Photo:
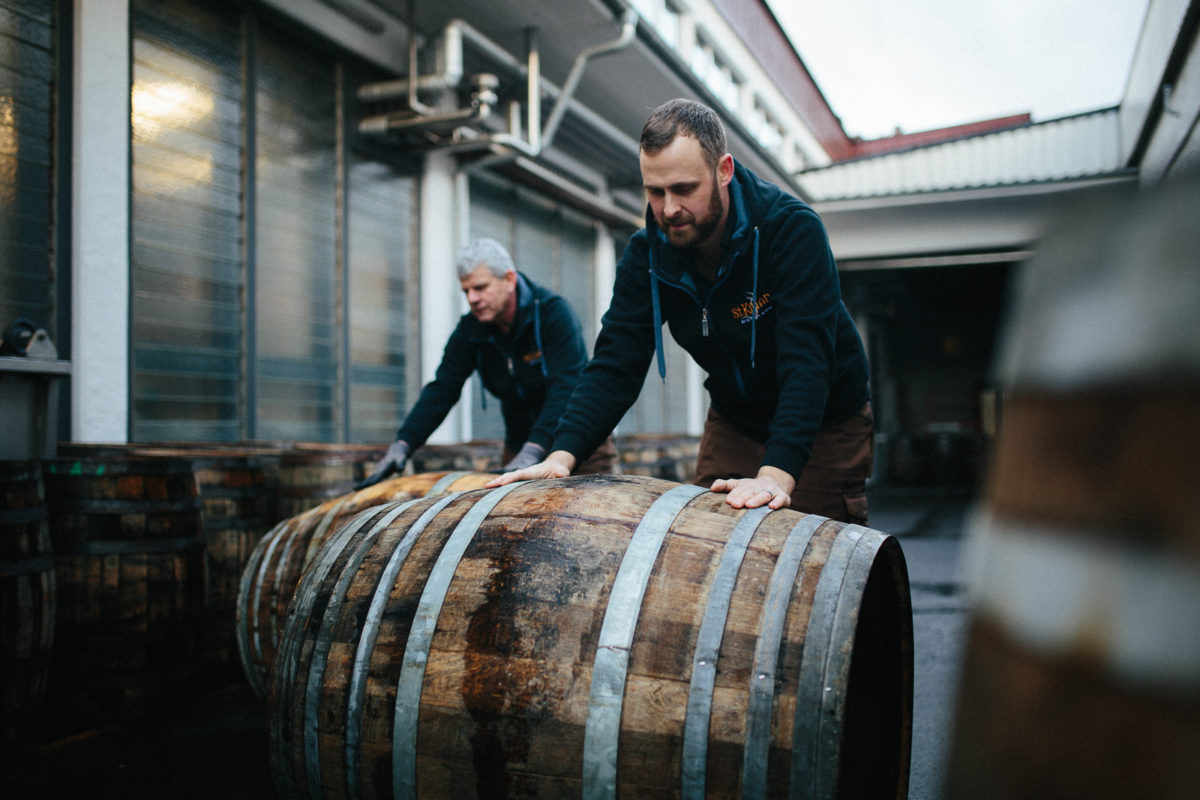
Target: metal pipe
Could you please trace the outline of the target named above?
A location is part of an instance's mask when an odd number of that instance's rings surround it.
[[[526,84],[527,122],[527,136],[530,148],[536,153],[541,151],[540,137],[541,125],[540,80],[540,55],[538,49],[536,28],[530,26],[526,31],[526,38],[528,73]]]
[[[416,0],[409,0],[408,11],[408,78],[407,94],[408,106],[411,110],[423,114],[431,113],[434,108],[421,104],[418,98],[417,79],[419,70],[418,59],[418,51],[416,39],[415,12]]]
[[[378,115],[361,119],[358,129],[361,134],[381,134],[399,130],[428,128],[448,124],[462,124],[485,120],[490,114],[491,104],[480,103],[451,111],[415,115],[403,114],[392,114]]]
[[[576,58],[561,91],[560,95],[541,133],[539,150],[550,145],[565,114],[567,104],[577,88],[587,63],[590,59],[624,49],[633,41],[636,31],[638,16],[634,8],[627,8],[623,16],[621,34],[612,41],[585,48]]]
[[[494,142],[482,141],[476,144],[492,151],[490,155],[466,165],[464,169],[469,172],[477,171],[499,162],[508,164],[533,185],[596,218],[611,224],[634,228],[640,227],[644,222],[638,214],[625,210],[601,196],[558,175],[530,158],[528,153],[523,155],[512,152],[509,147],[529,146],[522,140],[504,145]]]
[[[573,113],[583,118],[589,127],[613,143],[621,145],[630,153],[631,159],[636,160],[638,149],[637,142],[604,118],[569,97],[564,98],[562,90],[558,86],[540,77],[538,83],[542,92],[557,103],[560,99],[564,105],[563,112],[567,111],[566,106],[570,106]],[[507,51],[496,45],[468,23],[460,19],[455,19],[449,23],[456,26],[463,37],[472,47],[480,51],[490,62],[524,78],[527,74],[527,67],[522,64]]]
[[[359,100],[370,102],[386,101],[408,96],[410,105],[416,90],[433,91],[457,88],[464,75],[462,37],[459,20],[451,20],[443,29],[439,51],[439,72],[427,75],[417,75],[415,82],[407,78],[370,83],[359,87],[356,94]],[[415,30],[409,27],[409,67],[410,75],[415,75],[417,71],[416,61]]]
[[[597,56],[617,51],[631,43],[636,32],[637,13],[629,8],[622,19],[622,30],[617,39],[586,48],[576,57],[566,83],[558,94],[550,119],[543,129],[540,119],[540,65],[534,29],[527,29],[528,68],[527,79],[527,104],[528,118],[526,140],[507,134],[497,133],[464,145],[463,149],[476,149],[498,144],[506,149],[497,152],[492,146],[493,153],[472,165],[473,170],[515,160],[520,155],[537,157],[551,142],[563,118],[588,61]]]
[[[493,143],[505,149],[483,160],[488,163],[510,160],[520,154],[536,157],[550,144],[569,108],[592,128],[613,143],[621,145],[636,159],[637,143],[603,118],[573,100],[573,96],[587,61],[599,55],[615,52],[632,42],[636,32],[637,14],[629,8],[622,19],[622,30],[617,39],[587,48],[577,56],[568,78],[568,85],[561,89],[541,77],[536,42],[530,41],[530,64],[523,64],[460,17],[452,19],[444,26],[442,48],[445,62],[439,74],[418,77],[417,84],[422,91],[455,87],[463,77],[463,46],[465,40],[489,61],[525,79],[527,88],[527,140],[520,138],[520,126],[511,123],[520,116],[510,112],[509,133],[497,133],[447,146],[453,150],[486,149]],[[410,80],[395,80],[361,86],[357,96],[363,100],[381,100],[405,96],[410,91]],[[417,127],[417,122],[387,122],[400,119],[392,114],[363,119],[358,128],[365,133],[382,133],[397,127]],[[545,127],[540,120],[540,100],[542,92],[556,103]]]
[[[498,80],[493,74],[482,73],[474,77],[476,84],[468,106],[452,110],[413,114],[407,111],[373,116],[362,119],[358,127],[359,132],[366,134],[381,134],[404,129],[426,129],[439,126],[481,122],[490,116],[492,108],[498,99],[494,91]]]

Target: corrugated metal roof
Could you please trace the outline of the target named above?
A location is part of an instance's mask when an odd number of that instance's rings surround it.
[[[806,194],[813,201],[890,196],[962,189],[1044,182],[1112,174],[1122,169],[1117,108],[1111,108],[918,148],[845,162],[799,173],[798,181]]]

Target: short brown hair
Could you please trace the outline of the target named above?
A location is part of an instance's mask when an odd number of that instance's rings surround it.
[[[710,108],[701,103],[685,99],[673,99],[659,106],[653,111],[643,127],[639,142],[641,151],[652,155],[667,147],[679,134],[697,139],[701,146],[706,162],[714,171],[721,158],[727,152],[727,140],[723,124],[717,114]]]

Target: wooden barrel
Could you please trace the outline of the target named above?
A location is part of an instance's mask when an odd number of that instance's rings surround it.
[[[386,452],[386,446],[341,444],[299,443],[279,455],[277,521],[288,519],[327,501],[336,499],[353,491],[355,485],[371,473],[375,464]]]
[[[416,473],[458,471],[484,472],[501,467],[502,440],[473,440],[457,444],[435,445],[427,444],[417,449],[410,460]]]
[[[439,472],[396,477],[328,501],[279,523],[261,539],[242,570],[236,608],[236,637],[244,675],[259,698],[266,696],[267,679],[275,657],[277,640],[297,582],[301,574],[327,539],[344,523],[364,509],[399,500],[464,491],[481,487],[496,476],[486,473]]]
[[[56,444],[56,455],[60,458],[110,458],[127,456],[134,445],[128,443],[106,442],[85,442],[63,441]]]
[[[29,755],[40,740],[54,634],[55,594],[55,572],[45,506],[41,467],[37,461],[2,461],[0,465],[0,676],[0,764],[12,765]]]
[[[1200,202],[1200,183],[1193,180],[1088,209],[1058,227],[1063,233],[1046,241],[1023,274],[997,371],[1005,386],[1003,413],[983,506],[972,524],[968,582],[974,592],[945,796],[977,800],[1008,798],[1195,798],[1200,796],[1200,558],[1200,343],[1194,320],[1200,305],[1200,233],[1192,219]]]
[[[63,728],[88,727],[176,711],[188,701],[196,668],[205,597],[205,548],[195,476],[187,459],[134,458],[54,459],[42,462],[50,532],[54,552],[58,600],[49,699],[57,725]]]
[[[541,481],[380,506],[357,517],[333,536],[300,581],[280,644],[268,706],[272,767],[281,796],[290,798],[651,797],[824,797],[905,799],[911,738],[912,620],[905,561],[896,539],[875,531],[789,510],[738,511],[699,487],[641,477],[608,475]]]
[[[699,437],[684,435],[628,434],[616,438],[620,461],[620,470],[623,474],[640,475],[682,482],[691,481],[695,476],[695,468],[699,446]]]
[[[240,675],[236,644],[236,610],[242,572],[253,550],[274,523],[275,485],[276,471],[272,466],[272,455],[255,449],[245,451],[232,447],[204,447],[198,444],[181,448],[165,447],[137,447],[130,450],[131,455],[187,459],[195,475],[207,555],[207,591],[204,633],[200,658],[208,680],[219,683]]]

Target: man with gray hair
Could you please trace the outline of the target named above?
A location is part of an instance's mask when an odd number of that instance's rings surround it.
[[[541,461],[553,439],[554,431],[587,358],[579,319],[565,299],[518,273],[506,248],[494,239],[483,238],[470,242],[460,253],[455,267],[469,306],[448,341],[434,379],[425,386],[397,433],[396,439],[371,475],[357,487],[364,488],[403,470],[411,454],[421,447],[458,401],[466,379],[478,369],[485,390],[499,399],[506,432],[502,457],[505,470],[521,469]],[[610,439],[580,471],[611,472],[615,453]]]

